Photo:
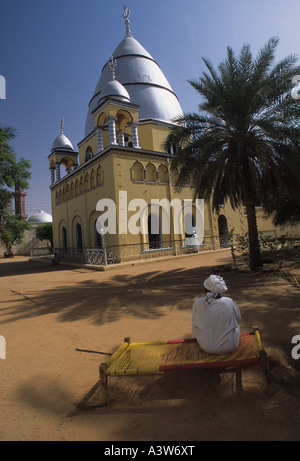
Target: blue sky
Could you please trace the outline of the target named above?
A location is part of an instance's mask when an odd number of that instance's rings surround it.
[[[0,125],[16,127],[18,136],[13,145],[18,158],[23,156],[32,162],[32,179],[26,202],[26,210],[29,215],[41,210],[51,213],[48,160],[52,144],[60,130],[60,118],[64,117],[64,131],[71,141],[75,149],[84,136],[84,127],[88,106],[103,66],[125,35],[125,27],[122,15],[124,0],[0,0],[0,74],[6,78],[6,100],[0,100]],[[244,43],[250,43],[254,55],[273,35],[280,38],[277,56],[278,60],[290,54],[299,54],[300,34],[300,0],[147,0],[127,0],[125,5],[131,9],[130,19],[132,35],[142,44],[158,63],[179,99],[184,112],[196,111],[199,101],[197,95],[186,80],[198,78],[205,69],[200,57],[208,57],[216,66],[225,58],[227,45],[239,51]]]

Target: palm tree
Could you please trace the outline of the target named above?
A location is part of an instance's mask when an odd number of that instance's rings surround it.
[[[192,186],[196,197],[211,200],[213,209],[218,212],[221,204],[228,200],[233,209],[245,204],[247,216],[250,255],[249,260],[250,269],[254,270],[262,265],[258,236],[255,206],[259,203],[266,205],[271,194],[273,198],[279,200],[282,189],[299,198],[299,182],[292,167],[299,150],[300,130],[299,126],[300,102],[291,96],[292,82],[293,77],[300,74],[300,68],[296,66],[296,57],[291,55],[274,65],[275,52],[278,44],[278,38],[272,38],[260,51],[255,59],[248,45],[244,45],[239,55],[235,54],[231,47],[227,47],[227,58],[215,69],[208,59],[203,59],[208,71],[204,72],[198,81],[192,80],[188,81],[202,97],[198,113],[188,113],[175,120],[177,125],[167,138],[165,148],[175,144],[177,148],[172,161],[172,166],[180,171],[176,187],[178,192],[189,182]]]

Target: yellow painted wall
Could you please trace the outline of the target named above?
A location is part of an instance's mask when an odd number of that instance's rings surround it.
[[[100,213],[95,210],[99,199],[111,199],[116,204],[117,218],[117,235],[105,235],[106,246],[145,243],[148,239],[148,235],[132,235],[124,222],[123,233],[119,234],[120,208],[122,216],[127,214],[127,221],[139,210],[127,211],[128,204],[135,199],[143,199],[146,205],[150,205],[152,199],[166,199],[170,201],[175,198],[186,199],[193,199],[193,192],[190,187],[184,187],[180,195],[175,192],[176,174],[172,171],[170,158],[162,153],[162,145],[171,128],[164,124],[160,125],[156,123],[142,123],[138,128],[140,149],[133,150],[109,146],[109,134],[106,124],[108,116],[113,115],[117,117],[116,130],[123,129],[131,136],[130,120],[138,121],[138,111],[134,109],[130,110],[130,115],[122,105],[106,103],[94,116],[95,126],[102,126],[104,153],[87,162],[85,161],[86,149],[90,146],[95,157],[97,150],[97,138],[96,133],[79,143],[79,168],[63,178],[51,187],[54,240],[55,247],[62,247],[62,225],[67,228],[68,247],[76,247],[76,224],[80,223],[82,227],[83,247],[95,247],[94,223]],[[234,211],[228,203],[222,206],[218,214],[213,212],[210,202],[206,201],[204,209],[204,237],[218,239],[219,235],[218,217],[223,214],[227,219],[228,231],[233,230],[235,234],[243,234],[247,232],[247,219],[244,206]],[[280,235],[287,232],[292,235],[300,235],[300,226],[296,228],[275,229],[270,218],[266,221],[263,211],[257,208],[258,231],[275,231]],[[174,234],[171,213],[171,228],[170,235],[163,235],[163,241],[184,239],[186,234]],[[127,192],[126,203],[119,203],[119,192]],[[99,165],[102,169],[102,174],[97,183],[97,173]],[[81,189],[75,187],[76,181],[81,182]],[[93,185],[91,179],[94,171],[95,176]]]
[[[83,165],[81,164],[85,163],[85,159],[86,151],[88,147],[91,147],[92,151],[94,155],[97,153],[97,141],[96,132],[95,134],[87,139],[84,143],[79,145],[79,165]]]
[[[53,186],[51,191],[52,201],[52,210],[54,233],[54,245],[57,247],[62,247],[61,229],[64,222],[67,230],[68,242],[68,247],[76,247],[75,229],[77,221],[82,224],[83,246],[90,247],[95,247],[92,223],[99,215],[96,211],[96,207],[98,202],[101,198],[114,197],[114,178],[111,172],[113,169],[111,156],[106,156],[103,158],[99,158],[90,164],[85,168],[80,168],[73,173],[65,177]],[[80,183],[82,180],[84,187],[84,191],[76,193],[74,197],[65,198],[61,203],[56,204],[56,194],[62,192],[68,185],[76,183],[76,179]],[[94,188],[91,184],[92,172],[97,173],[98,167],[102,167],[102,179],[100,179],[100,184],[97,184],[97,175],[96,175]],[[87,174],[89,182],[85,181]]]
[[[163,144],[170,130],[167,127],[152,123],[144,123],[139,126],[138,131],[139,129],[140,146],[144,149],[153,151],[158,152],[164,152]]]
[[[52,187],[52,210],[54,225],[54,242],[57,247],[62,247],[61,229],[63,224],[67,230],[69,247],[76,247],[75,228],[77,221],[82,225],[83,246],[90,247],[94,246],[91,216],[95,218],[100,214],[96,212],[97,201],[103,198],[110,198],[116,203],[117,217],[117,225],[120,219],[119,212],[119,191],[127,191],[126,211],[130,201],[139,198],[144,200],[146,204],[150,206],[152,198],[159,200],[167,198],[170,202],[173,198],[188,199],[193,199],[193,191],[187,186],[179,196],[175,191],[174,186],[176,177],[172,174],[173,184],[165,183],[159,183],[157,179],[157,171],[161,166],[170,172],[170,163],[166,157],[148,154],[140,152],[139,157],[129,152],[120,151],[116,148],[105,154],[104,158],[100,157],[87,164],[85,168],[81,168],[61,180]],[[140,234],[132,236],[129,232],[125,235],[106,235],[106,241],[107,245],[138,243],[143,243],[143,238]],[[151,178],[146,175],[146,180],[142,182],[136,182],[133,177],[132,168],[138,159],[143,168],[143,172],[152,167],[155,181],[150,181]],[[85,180],[87,174],[91,180],[92,171],[96,172],[99,165],[103,168],[103,184],[91,188]],[[85,188],[84,192],[74,193],[74,197],[71,196],[71,184],[77,181],[83,183]],[[184,237],[184,235],[174,235],[172,231],[172,216],[171,218],[171,235],[164,235],[163,240],[167,241]],[[136,213],[136,211],[127,211],[128,219]],[[61,203],[57,203],[57,196],[61,198]]]

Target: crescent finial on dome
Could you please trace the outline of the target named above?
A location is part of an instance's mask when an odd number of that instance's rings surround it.
[[[130,9],[125,6],[125,3],[123,6],[123,18],[125,19],[126,29],[126,35],[130,37],[131,37],[130,23],[129,19],[130,13]]]
[[[109,65],[111,70],[112,78],[114,80],[116,79],[115,74],[115,70],[117,63],[116,59],[113,58],[113,54],[108,62]]]

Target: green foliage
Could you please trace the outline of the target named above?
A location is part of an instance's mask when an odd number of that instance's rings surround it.
[[[228,201],[234,209],[245,204],[248,222],[249,248],[249,267],[253,269],[262,266],[256,218],[255,205],[259,202],[266,208],[272,195],[275,205],[285,192],[294,197],[300,202],[300,192],[298,184],[299,168],[300,104],[291,95],[293,77],[300,74],[300,67],[296,65],[296,56],[289,56],[275,65],[275,52],[278,45],[278,38],[272,38],[260,51],[257,56],[253,58],[249,45],[244,45],[239,56],[228,46],[226,59],[215,69],[208,59],[203,59],[207,69],[198,80],[189,81],[201,98],[199,113],[188,113],[174,121],[178,124],[166,140],[165,148],[176,145],[172,166],[178,169],[179,175],[176,188],[179,192],[186,184],[190,183],[196,197],[211,201],[214,210],[219,212],[220,204]]]
[[[27,189],[29,185],[28,182],[31,177],[30,169],[31,167],[31,163],[23,158],[23,157],[18,161],[14,152],[9,143],[12,140],[16,137],[16,133],[14,129],[9,127],[7,128],[0,127],[0,212],[7,207],[13,196],[13,191],[9,189],[13,189],[17,183],[23,188]]]
[[[19,185],[23,188],[28,188],[28,182],[31,177],[30,169],[31,163],[23,158],[18,161],[9,142],[15,138],[16,132],[12,127],[4,128],[0,126],[0,242],[5,248],[5,257],[13,257],[12,248],[14,244],[21,242],[25,230],[30,228],[30,224],[19,220],[16,216],[11,214],[8,209],[10,203],[13,197],[15,185]]]
[[[13,253],[12,248],[14,244],[21,243],[25,230],[30,230],[31,228],[30,223],[21,221],[15,216],[5,210],[1,215],[0,226],[0,241],[5,248],[4,257],[13,257]]]
[[[48,240],[50,243],[52,249],[53,247],[53,228],[52,223],[43,223],[45,224],[40,224],[37,228],[35,234],[36,232],[36,237],[41,241]]]
[[[265,210],[268,215],[272,217],[274,225],[279,226],[283,226],[288,225],[295,226],[300,223],[300,205],[299,198],[284,191],[277,201],[273,196],[266,205]]]
[[[281,268],[284,260],[287,257],[300,255],[300,239],[294,238],[288,234],[284,234],[278,237],[264,234],[263,232],[259,232],[259,243],[261,252],[264,260],[275,265],[276,269]],[[229,234],[229,239],[233,254],[238,253],[249,257],[249,238],[247,234],[234,234],[232,230]]]

